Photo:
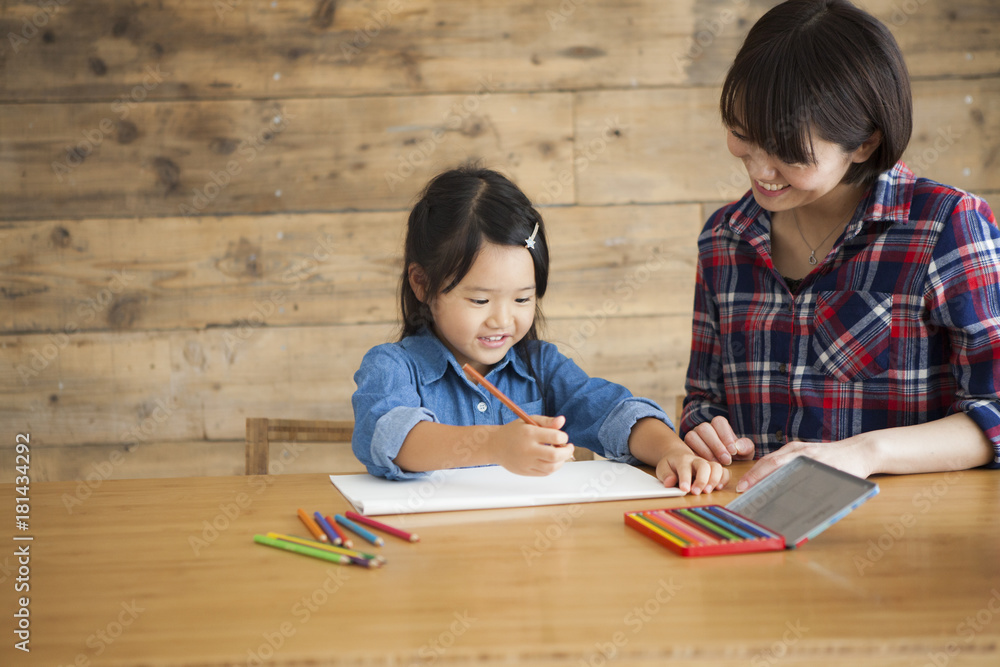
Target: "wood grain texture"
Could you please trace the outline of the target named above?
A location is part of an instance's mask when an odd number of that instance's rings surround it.
[[[571,167],[572,118],[570,94],[499,94],[485,88],[467,95],[148,103],[129,109],[106,103],[0,105],[5,134],[0,140],[0,157],[18,164],[0,186],[0,216],[11,219],[27,218],[207,215],[291,211],[324,211],[404,209],[432,175],[453,164],[475,158],[504,171],[523,184],[530,197],[539,194],[534,186]],[[572,201],[565,195],[554,202]]]
[[[577,158],[592,146],[594,156],[576,178],[580,204],[647,202],[656,201],[730,201],[740,197],[750,187],[743,165],[728,153],[718,109],[719,89],[649,89],[624,93],[602,91],[577,94]],[[924,81],[914,82],[914,131],[903,159],[912,165],[915,173],[974,192],[996,193],[1000,180],[1000,78]],[[605,137],[603,118],[616,118],[622,136]],[[620,169],[628,161],[630,169]]]
[[[31,576],[32,658],[45,665],[69,665],[77,655],[108,665],[162,664],[195,665],[269,664],[274,665],[494,664],[570,667],[607,661],[627,667],[662,665],[733,667],[770,663],[790,667],[911,667],[942,662],[963,667],[993,667],[998,661],[996,553],[1000,547],[1000,491],[995,470],[879,477],[880,494],[798,550],[726,557],[680,558],[622,524],[624,511],[732,502],[736,480],[750,465],[738,462],[728,487],[709,496],[406,515],[384,519],[422,538],[416,545],[393,539],[376,550],[389,562],[375,572],[343,567],[253,544],[252,535],[272,531],[304,535],[295,508],[334,514],[350,507],[324,474],[104,482],[68,513],[63,499],[74,497],[79,483],[33,483]],[[0,630],[10,637],[17,619],[5,613]],[[97,643],[97,631],[117,634],[114,643]],[[0,496],[10,503],[14,485],[4,484]]]
[[[775,2],[756,0],[637,0],[624,4],[610,0],[487,3],[423,0],[347,1],[285,0],[275,3],[240,0],[175,0],[139,5],[121,0],[22,2],[6,0],[0,21],[0,34],[8,36],[0,50],[0,66],[8,82],[0,91],[0,101],[76,101],[117,98],[127,102],[179,99],[288,98],[317,95],[343,96],[476,91],[483,73],[493,76],[499,91],[571,90],[681,85],[718,85],[751,24]],[[992,0],[965,0],[959,4],[924,0],[873,0],[865,6],[895,32],[915,77],[994,75],[999,65],[995,27],[1000,11]]]
[[[166,0],[143,4],[127,0],[0,0],[0,423],[33,432],[42,445],[38,469],[45,479],[83,479],[117,453],[128,453],[118,477],[239,473],[245,416],[348,419],[353,373],[365,349],[394,337],[403,224],[416,195],[428,178],[444,167],[474,158],[509,175],[542,207],[552,243],[552,273],[543,306],[551,339],[593,374],[609,377],[670,407],[681,390],[687,361],[697,233],[713,209],[742,195],[748,185],[743,167],[727,152],[717,110],[719,85],[748,29],[777,0],[573,0],[488,2],[451,0]],[[1000,207],[1000,5],[992,0],[869,0],[863,5],[889,26],[904,52],[914,84],[916,127],[905,158],[917,174],[966,189]]]
[[[5,229],[5,263],[0,266],[0,294],[9,306],[0,313],[0,332],[44,332],[71,336],[80,331],[138,331],[151,329],[315,325],[391,322],[396,321],[406,211],[325,214],[70,220],[10,222]],[[702,223],[697,205],[670,206],[554,207],[543,210],[551,246],[552,274],[543,308],[550,317],[568,317],[595,308],[607,308],[607,315],[682,312],[690,308],[689,295],[672,287],[693,284],[696,238]]]
[[[0,420],[19,432],[29,432],[45,445],[124,444],[174,440],[242,440],[247,416],[312,419],[353,419],[349,402],[354,389],[353,376],[365,352],[375,345],[395,339],[395,324],[318,327],[279,327],[106,334],[78,333],[61,349],[50,334],[5,337],[4,357],[0,359]],[[547,338],[575,358],[585,371],[620,383],[669,407],[683,384],[677,372],[686,366],[690,336],[690,316],[606,317],[594,313],[583,317],[549,320]]]

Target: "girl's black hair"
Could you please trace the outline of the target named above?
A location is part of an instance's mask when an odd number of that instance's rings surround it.
[[[453,289],[468,272],[484,244],[522,247],[531,255],[534,266],[536,300],[535,321],[518,346],[538,339],[537,330],[541,320],[539,301],[546,291],[549,266],[549,257],[544,224],[540,215],[519,188],[503,175],[488,169],[468,165],[440,173],[427,185],[409,216],[404,251],[403,270],[400,283],[402,330],[401,339],[414,334],[422,327],[433,325],[429,306],[418,299],[409,282],[408,269],[413,263],[421,267],[426,278],[428,299]],[[525,240],[531,236],[537,223],[538,229],[533,250],[526,249]]]
[[[881,133],[881,143],[866,162],[852,164],[845,176],[845,183],[868,185],[897,162],[907,145],[912,131],[912,102],[908,72],[898,45],[886,27],[874,17],[845,0],[790,0],[771,9],[751,28],[725,79],[720,104],[724,124],[738,129],[753,143],[787,163],[813,163],[812,134],[852,152],[876,131]]]

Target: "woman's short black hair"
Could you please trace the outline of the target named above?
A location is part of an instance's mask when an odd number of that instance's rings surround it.
[[[736,128],[752,142],[787,163],[813,163],[812,136],[834,143],[848,152],[854,151],[876,131],[881,132],[881,142],[867,162],[852,164],[845,176],[846,183],[869,184],[900,159],[912,133],[912,102],[908,72],[897,43],[884,24],[846,0],[789,0],[769,10],[750,30],[727,75],[720,101],[723,122],[729,127]]]
[[[429,182],[409,215],[404,251],[404,263],[400,286],[401,313],[403,321],[402,338],[412,335],[423,326],[433,324],[428,306],[420,301],[410,285],[408,271],[412,264],[418,265],[425,275],[428,300],[453,289],[468,272],[485,242],[506,246],[520,246],[530,253],[534,266],[536,304],[535,321],[522,341],[538,340],[537,329],[541,321],[539,301],[545,294],[549,269],[549,256],[544,224],[540,215],[523,192],[510,180],[498,172],[473,165],[466,165],[440,173]],[[525,241],[533,234],[536,223],[538,228],[533,249],[527,249]]]

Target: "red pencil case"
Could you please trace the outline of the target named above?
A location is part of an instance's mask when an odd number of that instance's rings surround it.
[[[787,546],[784,537],[722,506],[716,505],[628,512],[624,515],[625,524],[682,556],[702,556],[782,550]]]

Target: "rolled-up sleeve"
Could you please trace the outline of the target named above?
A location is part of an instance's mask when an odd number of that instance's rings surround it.
[[[541,366],[543,373],[542,385],[546,394],[546,407],[551,410],[553,416],[562,415],[566,417],[565,429],[574,445],[584,447],[612,460],[634,464],[641,463],[629,452],[628,441],[632,428],[639,419],[653,417],[674,428],[664,411],[652,400],[633,396],[625,387],[600,378],[590,377],[571,359],[563,355],[552,344],[542,345]]]
[[[415,388],[416,382],[412,370],[398,349],[390,345],[380,345],[367,353],[354,377],[357,389],[352,398],[355,420],[352,443],[354,453],[372,475],[395,480],[422,477],[429,473],[404,471],[394,461],[407,435],[416,424],[422,421],[438,421],[434,413],[421,405],[421,399]]]
[[[641,419],[649,417],[662,421],[672,428],[674,428],[667,416],[656,403],[648,399],[633,397],[625,400],[618,404],[604,420],[598,433],[598,438],[605,449],[603,456],[611,460],[637,465],[642,463],[631,454],[628,443],[632,427]]]
[[[929,294],[931,323],[949,330],[952,347],[952,370],[958,385],[958,394],[952,406],[952,411],[963,412],[976,422],[994,445],[994,461],[989,467],[1000,468],[1000,236],[993,215],[984,201],[976,197],[967,196],[957,205],[952,221],[936,246],[929,276],[930,284]]]

